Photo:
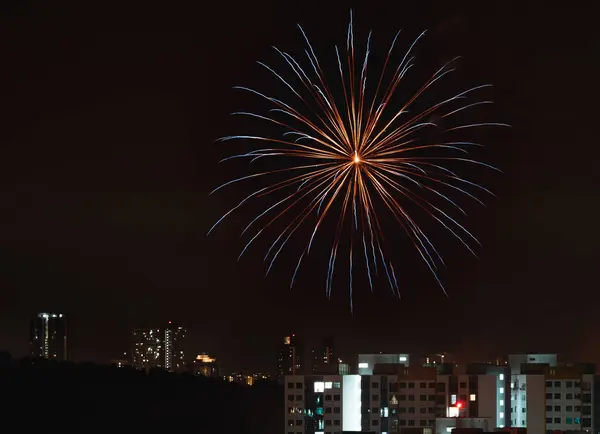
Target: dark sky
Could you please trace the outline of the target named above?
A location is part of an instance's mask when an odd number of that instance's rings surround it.
[[[557,351],[594,360],[600,357],[586,344],[598,331],[597,260],[599,243],[597,106],[598,38],[589,2],[562,4],[538,1],[466,2],[428,1],[362,2],[254,2],[218,2],[201,9],[198,2],[50,2],[3,1],[0,5],[0,105],[2,114],[0,172],[2,178],[0,224],[0,347],[22,356],[28,349],[28,319],[37,311],[52,310],[70,313],[74,318],[73,343],[77,360],[106,361],[127,349],[130,327],[170,320],[188,325],[191,352],[210,351],[232,368],[272,369],[280,336],[293,331],[312,340],[334,335],[342,352],[452,350],[479,357],[505,351]],[[374,29],[373,52],[384,55],[397,28],[406,29],[400,41],[405,47],[422,29],[431,29],[416,55],[426,68],[415,74],[427,78],[433,67],[456,55],[464,55],[459,72],[467,83],[494,83],[494,119],[514,125],[511,130],[487,130],[483,159],[502,168],[503,174],[484,172],[480,178],[499,198],[487,200],[488,207],[470,207],[466,224],[483,244],[477,260],[456,242],[441,244],[449,268],[441,274],[450,296],[447,300],[410,250],[396,250],[403,301],[394,300],[384,279],[377,280],[373,296],[358,273],[354,315],[350,313],[345,279],[334,282],[334,297],[327,302],[324,289],[326,263],[318,257],[301,273],[293,292],[288,289],[292,270],[286,260],[265,280],[261,244],[238,263],[236,258],[244,244],[237,234],[260,208],[248,207],[207,239],[206,230],[241,197],[236,187],[209,198],[209,191],[239,173],[240,166],[216,164],[229,153],[228,145],[212,143],[219,136],[245,133],[228,113],[253,108],[251,99],[230,89],[234,85],[246,85],[268,91],[276,82],[254,62],[274,60],[271,44],[302,57],[303,44],[295,23],[302,23],[322,57],[334,56],[333,44],[344,44],[349,8],[354,7],[357,39],[363,42],[369,29]]]

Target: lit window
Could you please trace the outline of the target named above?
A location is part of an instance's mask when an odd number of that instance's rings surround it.
[[[333,387],[338,389],[341,388],[341,383],[339,382],[334,382],[333,385]]]
[[[447,433],[451,433],[454,428],[455,427],[447,427],[446,430]]]
[[[499,380],[502,381],[504,380],[504,374],[500,374],[499,376]]]
[[[503,407],[504,405],[504,401],[502,400],[499,401],[499,406]]]
[[[359,370],[361,368],[367,368],[369,367],[368,363],[359,363],[358,366]]]
[[[502,412],[499,413],[499,418],[502,419],[504,418],[504,413]]]
[[[400,362],[405,362],[407,361],[407,357],[403,356],[400,356],[399,359]]]
[[[511,389],[514,389],[514,384],[512,381],[510,384]]]
[[[474,394],[470,394],[469,400],[472,401],[476,401],[476,395]]]
[[[499,393],[502,394],[504,393],[504,388],[502,387],[499,388]]]
[[[332,382],[325,382],[325,389],[332,389]]]
[[[325,388],[325,386],[324,382],[315,382],[314,385],[314,392],[317,393],[323,393]]]
[[[451,394],[451,405],[452,405],[456,404],[457,398],[457,396],[453,394],[452,396]]]

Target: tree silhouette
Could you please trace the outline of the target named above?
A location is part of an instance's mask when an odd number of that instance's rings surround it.
[[[0,390],[3,396],[3,426],[29,428],[51,432],[125,432],[129,430],[155,432],[162,430],[169,432],[202,433],[271,434],[280,432],[284,424],[283,392],[278,384],[264,380],[249,388],[217,379],[156,370],[146,373],[130,368],[111,367],[86,363],[78,364],[26,358],[13,363],[4,353],[0,353]]]

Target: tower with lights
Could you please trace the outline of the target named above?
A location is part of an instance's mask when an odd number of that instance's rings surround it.
[[[138,369],[145,370],[149,370],[155,368],[159,368],[174,372],[186,370],[184,345],[187,332],[183,326],[174,325],[170,320],[167,325],[163,327],[153,328],[136,328],[133,332],[132,365]]]
[[[66,315],[59,313],[40,313],[31,321],[30,334],[30,356],[36,358],[45,358],[51,360],[65,361],[69,359],[67,332],[67,320]]]
[[[304,365],[303,361],[304,355],[304,348],[300,339],[294,334],[284,337],[283,344],[280,346],[277,369],[277,378],[281,381],[285,375],[300,375],[304,373],[303,370]]]

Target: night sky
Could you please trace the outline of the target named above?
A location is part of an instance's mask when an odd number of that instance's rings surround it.
[[[201,9],[198,2],[97,2],[0,2],[1,203],[0,222],[0,347],[20,357],[28,352],[28,319],[37,311],[65,311],[74,317],[73,347],[76,360],[106,361],[129,349],[130,327],[172,320],[186,324],[190,333],[190,352],[210,352],[232,369],[273,370],[277,345],[284,334],[294,332],[314,341],[333,335],[343,355],[371,351],[453,351],[475,358],[504,352],[555,351],[596,362],[600,355],[591,343],[598,331],[597,261],[600,238],[597,193],[599,185],[596,95],[599,70],[595,15],[586,2],[563,4],[537,1],[463,2],[405,0],[393,2],[306,2],[216,2]],[[208,228],[242,196],[234,187],[209,198],[209,191],[240,173],[241,165],[216,164],[232,150],[213,141],[221,136],[247,133],[228,113],[253,109],[255,100],[230,88],[242,84],[268,92],[277,82],[255,63],[259,59],[273,64],[272,44],[301,57],[305,46],[295,24],[301,22],[322,58],[334,59],[333,45],[344,44],[350,6],[355,10],[357,44],[373,29],[373,53],[385,54],[397,29],[405,29],[400,43],[405,48],[422,29],[430,31],[415,53],[423,80],[446,59],[463,54],[459,74],[466,84],[493,83],[493,120],[512,124],[511,130],[490,129],[483,137],[487,148],[478,155],[504,172],[480,172],[478,178],[499,197],[486,199],[487,207],[468,206],[469,216],[463,221],[483,244],[476,260],[459,243],[442,236],[438,244],[449,266],[441,274],[450,296],[446,299],[412,249],[395,249],[403,300],[394,299],[384,279],[377,280],[373,295],[358,272],[354,314],[350,314],[346,279],[335,280],[332,300],[325,300],[326,259],[317,256],[301,274],[292,292],[288,288],[294,266],[286,259],[265,279],[264,245],[259,245],[238,263],[237,256],[245,243],[237,235],[260,208],[250,206],[206,238]],[[301,245],[291,245],[291,253],[301,254]],[[390,221],[385,231],[399,231]]]

